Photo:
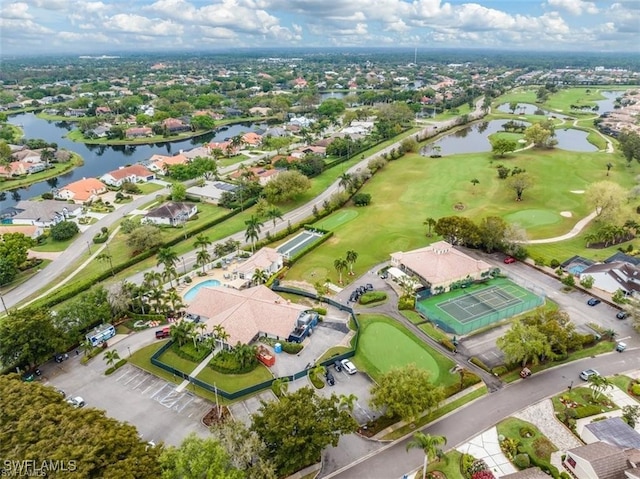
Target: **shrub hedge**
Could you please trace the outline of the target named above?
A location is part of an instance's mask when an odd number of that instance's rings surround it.
[[[580,406],[575,409],[576,413],[576,418],[579,419],[591,416],[602,412],[602,407],[598,405],[589,404],[589,405]]]
[[[443,338],[439,341],[442,346],[443,346],[451,352],[456,351],[457,348],[456,347],[448,338]]]
[[[127,360],[126,359],[122,359],[119,361],[113,366],[109,368],[105,371],[105,375],[109,375],[116,371],[118,369],[123,366],[127,363]]]
[[[488,367],[483,361],[478,358],[474,356],[470,358],[470,362],[475,365],[479,367],[487,372],[491,372],[491,368]]]
[[[387,299],[387,293],[380,291],[371,291],[363,294],[359,299],[359,303],[363,305],[369,304],[371,303],[383,301]]]
[[[178,356],[184,359],[198,363],[200,362],[209,354],[210,350],[206,347],[202,346],[201,349],[196,349],[191,342],[187,342],[180,347],[177,342],[174,342],[171,347],[172,351]]]
[[[209,367],[215,371],[225,374],[242,374],[252,372],[258,365],[258,360],[254,357],[251,362],[243,367],[240,362],[236,354],[232,351],[221,351],[213,357],[213,358],[209,363]]]

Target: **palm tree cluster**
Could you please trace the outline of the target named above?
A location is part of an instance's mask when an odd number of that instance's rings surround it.
[[[206,274],[205,268],[206,264],[212,260],[211,255],[207,249],[212,243],[208,236],[203,235],[205,234],[199,234],[196,238],[194,245],[198,250],[196,254],[196,264],[202,267],[202,275]]]
[[[355,250],[350,250],[346,252],[346,258],[337,258],[334,262],[334,267],[339,275],[339,284],[343,284],[342,276],[343,272],[348,269],[350,276],[354,276],[353,266],[358,258],[358,254]]]
[[[586,245],[588,247],[593,244],[603,244],[605,248],[614,244],[618,244],[632,239],[640,228],[640,224],[632,220],[628,220],[621,226],[610,224],[605,224],[596,231],[585,235]]]
[[[163,290],[164,278],[162,273],[155,271],[151,271],[144,274],[143,284],[139,285],[126,282],[123,288],[130,298],[130,307],[133,311],[145,314],[151,313],[162,314],[175,314],[185,306],[181,297],[174,288],[167,290]]]
[[[206,332],[207,327],[205,323],[198,323],[182,320],[171,325],[170,330],[171,338],[181,347],[189,341],[192,341],[195,349],[199,350],[202,345],[206,346],[213,351],[220,345],[224,345],[230,336],[226,331],[222,325],[215,325],[210,333]]]

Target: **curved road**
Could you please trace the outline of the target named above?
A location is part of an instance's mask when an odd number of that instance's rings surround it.
[[[608,376],[638,369],[640,362],[640,349],[628,350],[621,354],[613,352],[598,357],[581,360],[538,373],[524,380],[517,381],[493,393],[489,394],[420,430],[429,434],[446,436],[448,448],[455,448],[491,427],[501,420],[528,406],[566,390],[571,385],[580,387],[583,383],[578,376],[579,372],[588,368],[595,368],[604,375]],[[366,478],[375,479],[393,479],[400,478],[408,471],[421,467],[424,455],[418,450],[406,451],[407,442],[411,440],[411,435],[393,443],[384,445],[375,451],[332,473],[319,476],[325,478],[356,479]]]

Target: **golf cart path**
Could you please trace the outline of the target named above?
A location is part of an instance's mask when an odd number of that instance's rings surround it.
[[[532,240],[527,241],[528,244],[538,244],[551,243],[568,239],[572,238],[578,235],[584,228],[588,223],[596,217],[596,210],[584,218],[577,222],[575,226],[567,233],[563,235],[555,237],[549,238],[540,239]]]

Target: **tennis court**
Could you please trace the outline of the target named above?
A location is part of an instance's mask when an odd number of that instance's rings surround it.
[[[323,237],[323,233],[317,231],[305,230],[278,247],[276,250],[288,259],[294,256],[299,252],[315,243]]]
[[[504,278],[493,279],[490,283],[477,284],[467,288],[462,288],[440,295],[419,299],[416,305],[416,309],[444,330],[456,334],[465,334],[493,323],[516,315],[539,306],[544,303],[544,299]]]

